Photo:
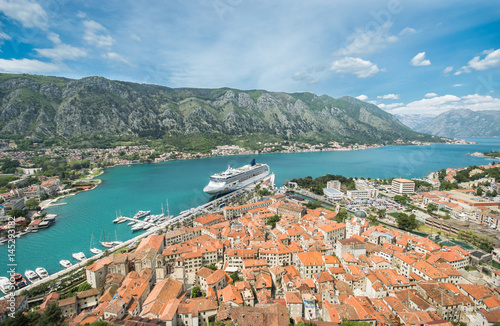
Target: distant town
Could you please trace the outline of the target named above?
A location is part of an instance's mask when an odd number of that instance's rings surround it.
[[[493,162],[487,165],[437,171],[422,179],[407,180],[402,178],[380,179],[351,178],[329,175],[314,179],[293,179],[278,189],[267,180],[210,208],[144,237],[136,243],[107,251],[98,259],[90,259],[80,272],[71,270],[75,282],[47,279],[24,288],[2,287],[7,294],[0,304],[0,321],[7,322],[29,310],[30,317],[75,325],[221,325],[279,325],[300,324],[336,325],[493,325],[500,322],[500,252],[499,209],[500,165]],[[46,178],[39,186],[23,187],[19,178],[9,192],[1,194],[6,218],[16,209],[25,211],[31,198],[41,199],[62,194],[69,189],[55,176]],[[95,164],[98,157],[108,155],[147,155],[147,148],[119,148],[98,154],[82,151],[67,151],[70,160],[88,160]],[[20,231],[29,230],[35,218],[28,223],[28,217],[20,216],[15,219]],[[225,147],[218,149],[221,155],[237,148]],[[115,164],[134,162],[126,159]],[[24,163],[27,158],[17,158]]]

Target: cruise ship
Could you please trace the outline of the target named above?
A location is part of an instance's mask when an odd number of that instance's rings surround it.
[[[203,191],[213,196],[227,193],[257,182],[269,175],[269,166],[265,164],[256,163],[254,158],[250,164],[234,169],[229,166],[226,171],[212,175],[210,178],[209,184],[203,189]]]

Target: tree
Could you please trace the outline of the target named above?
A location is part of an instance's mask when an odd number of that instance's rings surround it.
[[[322,203],[319,201],[309,201],[305,206],[310,209],[314,209],[318,208],[322,206]]]
[[[218,270],[217,269],[217,268],[214,263],[210,263],[210,264],[206,266],[208,268],[214,271]]]
[[[379,209],[377,212],[377,216],[380,218],[384,218],[386,214],[386,210],[383,209]]]
[[[49,304],[44,312],[41,316],[39,320],[39,325],[42,326],[49,326],[62,325],[64,321],[64,317],[63,317],[60,309],[59,308],[57,303],[53,302],[53,303]]]
[[[402,196],[398,195],[395,195],[394,198],[394,200],[402,205],[406,205],[408,203],[409,199],[410,198],[406,195]]]
[[[15,208],[16,209],[12,209],[9,213],[10,216],[11,214],[11,216],[16,218],[19,217],[27,215],[25,211],[21,209]]]
[[[50,197],[45,193],[42,193],[40,196],[40,200],[46,200]]]
[[[430,213],[437,210],[438,208],[438,206],[436,204],[432,203],[428,203],[427,207],[427,211]]]
[[[480,187],[478,187],[476,191],[476,195],[478,196],[482,196],[484,192],[482,188]]]
[[[344,222],[348,215],[347,209],[345,208],[341,208],[336,217],[335,216],[335,221],[340,222]]]
[[[91,285],[89,283],[85,282],[78,286],[77,292],[81,292],[92,289]]]
[[[267,219],[267,223],[265,224],[270,225],[272,225],[270,226],[274,229],[276,226],[276,224],[279,220],[280,222],[281,217],[279,215],[275,215],[273,216],[272,216]]]
[[[192,288],[191,297],[192,298],[200,297],[202,294],[199,286],[195,286]]]
[[[416,220],[416,216],[414,214],[408,215],[403,213],[399,213],[397,219],[398,227],[404,229],[412,230],[416,228],[417,226]]]
[[[38,208],[39,202],[36,198],[32,198],[28,200],[25,203],[26,208],[31,209],[29,210],[34,210]]]
[[[239,281],[240,281],[240,279],[238,273],[239,272],[233,272],[230,276],[233,281],[233,283],[235,283]]]

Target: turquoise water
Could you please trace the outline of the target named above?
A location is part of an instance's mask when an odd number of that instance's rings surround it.
[[[63,199],[68,205],[50,208],[46,212],[58,214],[57,222],[49,229],[24,236],[16,241],[16,255],[17,271],[23,273],[27,269],[34,269],[40,266],[53,273],[62,269],[58,262],[62,259],[67,259],[73,262],[72,253],[82,251],[89,257],[90,240],[93,233],[97,245],[104,232],[114,240],[116,232],[118,240],[126,240],[135,235],[125,223],[119,224],[112,223],[118,210],[124,215],[130,216],[139,210],[151,210],[153,214],[161,212],[161,204],[165,207],[168,198],[171,213],[176,214],[191,207],[203,204],[210,198],[202,190],[211,174],[225,170],[228,165],[235,167],[247,164],[254,156],[258,162],[267,163],[276,175],[276,185],[282,185],[286,180],[308,176],[317,177],[328,173],[354,177],[361,176],[374,178],[405,177],[421,177],[429,173],[443,168],[485,164],[489,160],[464,155],[476,151],[482,152],[500,149],[500,139],[476,139],[478,145],[435,145],[419,147],[413,146],[389,147],[356,151],[250,155],[218,157],[197,160],[175,161],[156,164],[122,166],[109,169],[100,177],[103,182],[96,189]],[[7,246],[0,247],[0,275],[7,275]]]

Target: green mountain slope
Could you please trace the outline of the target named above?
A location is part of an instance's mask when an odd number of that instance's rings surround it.
[[[212,138],[221,143],[235,143],[238,139],[285,140],[308,141],[313,143],[332,141],[351,143],[374,143],[391,144],[397,139],[405,140],[438,141],[439,139],[413,131],[399,122],[395,117],[375,106],[347,96],[337,99],[324,95],[320,96],[310,93],[287,93],[252,90],[246,91],[226,88],[216,89],[174,88],[109,80],[101,77],[89,77],[77,80],[33,75],[0,74],[0,138],[15,138],[30,137],[43,140],[54,139],[71,144],[90,139],[130,139],[145,138],[166,140],[190,135],[194,139]]]

